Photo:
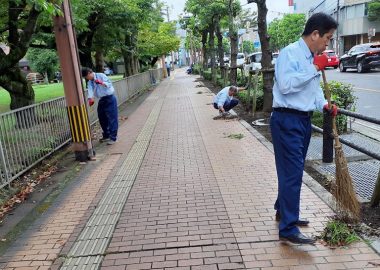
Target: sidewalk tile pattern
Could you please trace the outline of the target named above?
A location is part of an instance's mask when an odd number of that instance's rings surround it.
[[[107,253],[113,253],[106,256],[102,265],[102,269],[125,269],[157,269],[218,269],[240,269],[244,267],[219,189],[208,158],[185,85],[174,82],[170,83],[170,89],[167,95],[154,133],[143,163],[116,229]]]
[[[92,200],[96,195],[120,157],[120,155],[115,155],[110,157],[102,163],[86,177],[90,181],[84,181],[74,190],[69,194],[65,194],[65,196],[53,210],[50,215],[39,224],[35,225],[31,228],[21,237],[15,243],[0,259],[0,269],[8,270],[19,269],[36,269],[34,270],[48,269],[53,263],[58,256],[62,248],[71,234],[75,231],[76,225],[80,223],[87,212]]]
[[[114,177],[108,188],[93,214],[90,218],[75,244],[68,254],[68,258],[63,265],[61,269],[73,269],[77,266],[84,265],[88,268],[92,268],[97,269],[102,259],[98,256],[92,260],[88,260],[89,256],[102,255],[107,247],[121,212],[140,167],[142,161],[149,144],[163,101],[159,100],[154,107],[135,143],[123,163]]]

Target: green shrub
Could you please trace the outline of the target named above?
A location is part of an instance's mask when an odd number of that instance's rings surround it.
[[[256,95],[256,111],[258,111],[262,110],[264,101],[263,83],[263,79],[261,74],[259,74],[258,77],[258,83]],[[248,97],[248,91],[246,90],[242,91],[241,90],[238,94],[238,98],[245,107],[247,110],[251,110],[252,106],[253,99]]]
[[[211,70],[205,70],[204,69],[203,74],[204,79],[211,81],[212,79],[212,75]]]
[[[193,74],[200,74],[201,70],[201,65],[199,64],[195,64],[193,67]]]
[[[357,98],[353,94],[353,87],[351,84],[347,84],[335,81],[332,81],[328,83],[331,93],[331,98],[334,103],[340,108],[355,111],[355,105]],[[339,134],[347,131],[347,125],[348,121],[347,116],[343,115],[337,115],[336,120],[337,126]],[[323,124],[323,113],[317,112],[313,114],[312,123],[317,126],[322,128]],[[324,90],[324,84],[320,83],[323,90]]]

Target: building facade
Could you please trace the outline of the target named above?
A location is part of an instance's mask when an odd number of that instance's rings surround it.
[[[371,42],[380,42],[380,20],[372,22],[368,21],[368,3],[372,0],[294,0],[294,13],[303,13],[309,16],[318,12],[323,12],[331,15],[338,20],[339,26],[336,32],[337,36],[332,41],[329,47],[337,51],[339,55],[343,54],[355,45]],[[372,37],[368,35],[369,32],[376,35]]]

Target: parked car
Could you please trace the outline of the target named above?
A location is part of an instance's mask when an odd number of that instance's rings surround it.
[[[322,53],[327,56],[328,60],[327,68],[328,67],[333,67],[334,69],[338,68],[339,64],[339,59],[336,53],[332,50],[326,50]]]
[[[262,56],[262,52],[258,52],[248,55],[246,62],[244,66],[244,70],[247,72],[251,70],[259,70],[262,68],[261,63]],[[271,63],[274,65],[279,54],[277,53],[272,53],[272,59]]]
[[[224,56],[226,57],[223,58],[224,64],[225,66],[229,66],[229,61],[230,61],[229,57]]]
[[[244,53],[238,53],[237,56],[237,66],[241,66],[244,65],[245,61],[245,57]]]
[[[357,45],[353,47],[345,54],[340,58],[339,68],[341,72],[345,72],[347,68],[352,68],[357,69],[357,72],[361,73],[366,72],[373,68],[380,67],[380,43],[368,43],[366,44]]]

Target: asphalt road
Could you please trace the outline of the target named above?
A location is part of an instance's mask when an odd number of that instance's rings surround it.
[[[362,114],[380,119],[380,109],[379,111],[380,103],[380,70],[373,70],[367,73],[357,73],[356,70],[351,70],[351,69],[346,72],[341,72],[337,69],[328,69],[326,72],[326,76],[328,81],[334,80],[345,83],[349,83],[353,85],[354,89],[354,95],[358,97],[356,109],[357,112]]]
[[[341,72],[337,69],[328,69],[326,72],[326,76],[329,81],[333,80],[342,82],[352,84],[354,88],[354,94],[358,99],[356,105],[356,112],[379,119],[380,119],[380,71],[379,69],[366,73],[357,73],[356,70],[349,70],[346,72]],[[352,129],[365,135],[380,141],[380,126],[357,119],[351,119],[351,125]]]

